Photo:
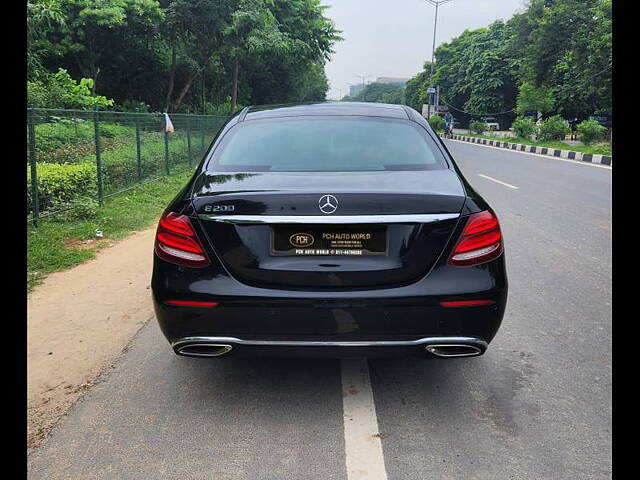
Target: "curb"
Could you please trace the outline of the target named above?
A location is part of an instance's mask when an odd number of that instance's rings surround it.
[[[574,160],[587,162],[597,164],[607,165],[612,167],[612,156],[596,154],[589,154],[575,151],[554,149],[544,147],[527,145],[508,142],[496,140],[492,140],[455,134],[452,134],[451,139],[504,148],[522,152],[533,153]]]

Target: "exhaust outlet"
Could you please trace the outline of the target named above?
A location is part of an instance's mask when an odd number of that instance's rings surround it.
[[[227,344],[217,344],[194,343],[185,345],[178,347],[176,353],[186,356],[207,357],[218,357],[226,354],[231,351],[233,347]]]
[[[478,347],[473,345],[457,344],[443,344],[439,345],[430,345],[425,348],[428,352],[439,357],[460,357],[477,356],[482,354],[482,350]]]

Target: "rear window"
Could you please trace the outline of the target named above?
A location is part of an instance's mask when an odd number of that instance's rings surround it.
[[[325,117],[319,118],[303,117],[257,120],[243,122],[232,128],[221,141],[208,165],[210,171],[356,171],[447,169],[446,161],[433,140],[422,127],[412,121],[370,117]]]

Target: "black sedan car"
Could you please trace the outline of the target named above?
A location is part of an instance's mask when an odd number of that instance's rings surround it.
[[[208,357],[226,355],[360,356],[415,355],[444,357],[481,356],[500,327],[506,304],[507,284],[501,230],[495,213],[465,180],[443,142],[416,111],[406,106],[366,103],[325,103],[319,104],[270,107],[247,107],[231,118],[214,140],[192,178],[164,212],[157,229],[152,284],[155,311],[162,331],[177,354]]]

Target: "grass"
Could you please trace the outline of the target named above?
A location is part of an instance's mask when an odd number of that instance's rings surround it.
[[[142,183],[128,191],[106,199],[104,205],[98,209],[97,215],[92,220],[58,221],[52,219],[42,220],[38,227],[28,226],[28,253],[27,262],[28,292],[40,284],[47,274],[69,268],[95,257],[97,251],[111,242],[125,237],[132,232],[153,226],[164,209],[186,183],[193,171],[185,170],[172,176]],[[95,237],[96,230],[101,230],[104,236],[101,240]]]
[[[591,154],[612,155],[612,149],[610,144],[592,145],[573,145],[560,141],[541,141],[518,137],[502,137],[494,135],[479,134],[473,133],[466,133],[462,135],[480,138],[503,141],[528,145],[545,147],[552,149],[568,150]]]

